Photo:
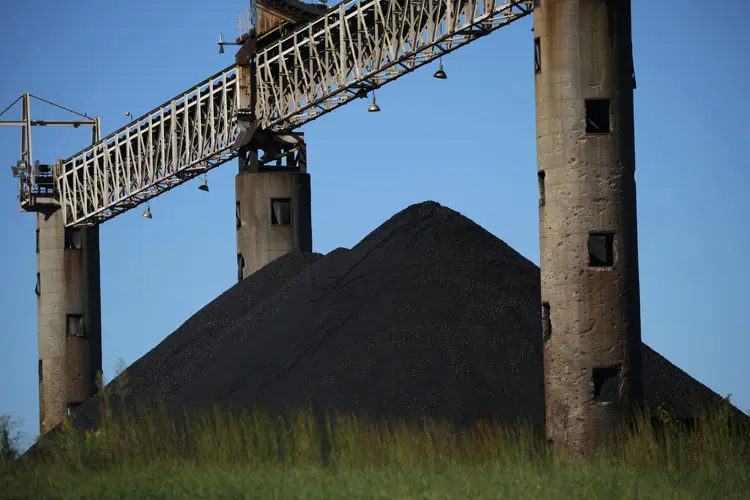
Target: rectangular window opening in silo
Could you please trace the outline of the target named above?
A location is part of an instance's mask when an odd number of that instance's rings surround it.
[[[38,296],[40,296],[41,291],[40,274],[41,273],[37,273],[36,275],[36,279],[35,294]]]
[[[271,225],[291,225],[291,199],[285,198],[287,199],[271,199]]]
[[[238,254],[237,257],[237,277],[238,281],[242,281],[244,274],[244,270],[245,262],[244,258],[242,254]]]
[[[549,302],[542,302],[542,317],[543,337],[544,341],[548,341],[551,337],[551,327],[550,310],[550,306]]]
[[[534,70],[537,74],[541,72],[541,55],[540,38],[534,38]]]
[[[84,323],[83,316],[79,314],[70,314],[66,316],[66,332],[68,337],[78,337],[82,338],[85,337],[85,327]]]
[[[610,267],[614,265],[614,233],[590,233],[588,239],[588,243],[589,265],[593,267]]]
[[[619,379],[620,369],[616,364],[615,366],[595,367],[593,370],[593,386],[594,392],[593,396],[595,401],[603,403],[614,402],[618,401],[619,397],[619,387],[620,383]]]
[[[545,175],[546,177],[545,171],[538,171],[538,178],[539,200],[539,207],[543,207],[545,204]]]
[[[64,232],[65,234],[65,249],[81,249],[82,245],[82,231],[75,229],[70,229],[66,228]]]
[[[68,404],[67,413],[69,417],[78,408],[83,404],[81,403],[76,402],[72,402]]]
[[[40,251],[40,230],[38,229],[36,229],[36,253],[39,253]]]
[[[236,227],[238,230],[241,226],[240,204],[240,202],[236,202]]]
[[[43,382],[43,362],[40,358],[38,361],[38,378],[40,383]]]
[[[586,133],[595,134],[605,134],[610,133],[610,99],[589,99],[585,101],[586,121]]]
[[[534,0],[533,5],[534,8],[538,8],[541,7],[541,0]]]

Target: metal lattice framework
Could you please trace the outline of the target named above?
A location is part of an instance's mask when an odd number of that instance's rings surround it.
[[[318,19],[299,28],[277,42],[258,51],[256,57],[257,111],[263,129],[279,131],[295,129],[377,88],[532,12],[533,0],[351,0],[330,9]],[[238,133],[237,121],[238,67],[234,65],[204,81],[67,160],[58,163],[56,175],[67,226],[87,226],[103,222],[236,157],[238,153],[231,148]]]

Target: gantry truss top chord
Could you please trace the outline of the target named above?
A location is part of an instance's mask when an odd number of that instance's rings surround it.
[[[264,130],[287,131],[297,128],[470,42],[531,13],[533,0],[350,0],[330,8],[319,18],[294,30],[276,42],[258,50],[255,58],[257,94],[256,112]],[[99,224],[236,157],[238,152],[232,147],[238,134],[237,111],[239,89],[237,65],[233,65],[149,112],[90,147],[54,166],[58,190],[67,227]]]

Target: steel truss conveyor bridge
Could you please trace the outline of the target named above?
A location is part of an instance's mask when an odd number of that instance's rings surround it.
[[[278,132],[291,131],[420,67],[532,12],[532,0],[350,0],[327,9],[319,18],[300,26],[271,44],[259,47],[255,56],[256,110],[261,129]],[[66,227],[85,227],[99,224],[237,157],[238,152],[234,145],[240,130],[237,119],[240,87],[236,63],[154,109],[96,143],[55,166],[55,176]],[[28,186],[22,186],[21,198],[28,197]]]

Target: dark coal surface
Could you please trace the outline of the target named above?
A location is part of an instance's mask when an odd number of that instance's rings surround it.
[[[499,239],[465,217],[432,201],[409,207],[391,218],[350,250],[338,249],[328,255],[292,254],[275,261],[218,297],[127,370],[130,401],[162,401],[178,415],[184,407],[201,408],[216,404],[284,410],[310,405],[324,411],[350,411],[376,418],[405,418],[425,416],[466,424],[481,418],[507,423],[525,419],[542,431],[544,424],[544,411],[539,269]],[[675,409],[679,418],[689,417],[691,400],[706,406],[717,401],[717,395],[644,345],[643,363],[646,399],[653,410],[659,401]],[[93,398],[75,412],[73,424],[88,428],[97,425],[99,398]]]
[[[273,295],[298,273],[320,258],[322,254],[312,253],[293,253],[284,256],[264,267],[246,279],[234,285],[196,313],[154,348],[128,367],[126,371],[126,388],[130,401],[144,401],[159,402],[168,400],[170,396],[185,389],[185,383],[200,366],[195,363],[195,359],[216,343],[223,343],[226,328],[243,316],[251,313],[254,308]],[[94,428],[98,419],[100,398],[95,396],[76,410],[72,421],[85,428]]]
[[[642,364],[644,383],[644,394],[645,402],[654,415],[658,405],[664,403],[673,413],[675,418],[686,420],[693,418],[694,405],[698,405],[705,409],[710,408],[720,400],[720,396],[669,361],[644,343],[642,351]],[[736,416],[748,423],[747,415],[735,408]]]
[[[306,402],[326,411],[356,411],[377,418],[407,418],[425,415],[465,423],[477,418],[494,418],[507,421],[517,418],[530,418],[539,426],[543,407],[541,378],[529,377],[529,371],[542,371],[538,313],[539,287],[528,278],[536,267],[494,236],[461,215],[435,203],[425,203],[403,210],[350,250],[322,257],[277,292],[276,296],[228,327],[225,343],[216,343],[196,362],[206,367],[187,391],[174,398],[177,406],[218,402],[261,406],[280,411]]]

